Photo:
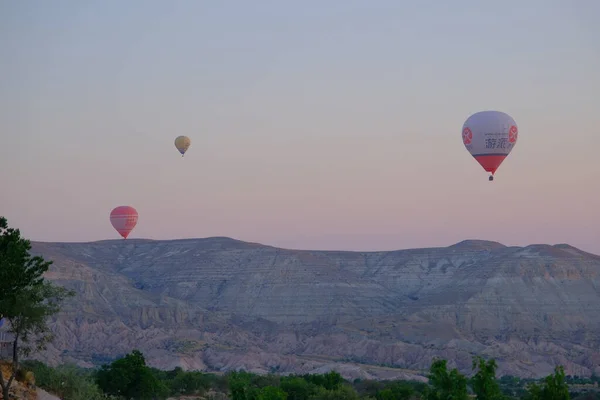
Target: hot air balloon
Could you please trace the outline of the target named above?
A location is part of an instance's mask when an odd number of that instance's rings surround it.
[[[176,147],[182,155],[182,158],[188,149],[191,143],[191,140],[186,136],[179,136],[175,139],[175,143],[174,141]]]
[[[462,136],[463,142],[466,148],[480,165],[488,172],[490,173],[489,180],[493,181],[495,172],[509,154],[517,142],[518,134],[518,128],[514,119],[507,114],[499,111],[482,111],[471,115],[465,122],[462,129]]]
[[[136,225],[138,220],[138,214],[136,210],[132,207],[128,206],[120,206],[113,209],[110,214],[110,221],[112,225],[123,238],[126,239]]]

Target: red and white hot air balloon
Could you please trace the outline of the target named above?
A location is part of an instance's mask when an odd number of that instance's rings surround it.
[[[488,180],[493,181],[494,174],[516,144],[518,136],[518,128],[516,123],[512,117],[505,113],[497,111],[482,111],[471,115],[465,122],[462,129],[462,137],[464,145],[474,158],[485,170],[491,174]]]
[[[138,220],[138,214],[134,207],[128,206],[120,206],[113,209],[110,214],[110,221],[112,225],[125,240],[129,235],[136,225]]]

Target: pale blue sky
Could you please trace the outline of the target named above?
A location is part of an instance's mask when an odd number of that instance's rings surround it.
[[[428,1],[338,0],[273,1],[15,0],[0,3],[0,213],[32,240],[73,241],[118,238],[107,217],[114,206],[131,205],[140,212],[140,221],[130,237],[161,238],[224,236],[295,248],[368,250],[447,245],[469,238],[496,240],[511,245],[564,242],[600,254],[599,94],[600,90],[600,2],[593,0]],[[489,108],[506,112],[518,122],[519,143],[498,171],[494,183],[463,147],[461,125],[470,114]],[[189,135],[193,143],[183,160],[173,145],[175,136]]]

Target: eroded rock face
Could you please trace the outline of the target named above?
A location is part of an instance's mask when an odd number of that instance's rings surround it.
[[[434,356],[444,357],[468,374],[473,353],[497,358],[500,374],[540,377],[551,372],[557,362],[563,364],[570,375],[600,374],[600,258],[566,245],[534,245],[523,248],[482,241],[465,241],[449,247],[385,252],[298,251],[281,249],[223,238],[166,241],[126,240],[85,243],[33,243],[33,251],[55,261],[46,277],[78,292],[52,323],[58,338],[43,356],[55,362],[68,361],[90,366],[138,348],[144,352],[152,365],[165,368],[228,370],[243,368],[250,371],[309,372],[335,367],[349,377],[408,377],[428,368]]]

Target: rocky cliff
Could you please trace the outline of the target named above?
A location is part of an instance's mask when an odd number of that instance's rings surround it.
[[[381,252],[312,251],[287,250],[224,238],[165,241],[137,240],[102,241],[89,243],[33,243],[33,251],[55,261],[47,278],[78,292],[51,324],[58,337],[43,357],[54,362],[75,361],[84,366],[101,363],[139,347],[154,365],[163,368],[181,367],[208,370],[243,368],[254,371],[319,372],[335,368],[348,377],[410,377],[429,367],[434,356],[441,356],[468,373],[473,353],[497,358],[501,375],[546,376],[558,362],[572,375],[600,374],[600,258],[567,245],[510,247],[494,242],[466,241],[449,247]]]

